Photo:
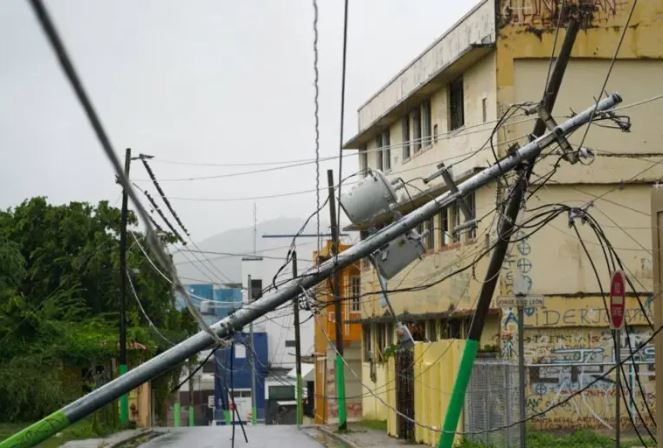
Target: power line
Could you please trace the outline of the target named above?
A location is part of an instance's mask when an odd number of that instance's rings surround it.
[[[53,23],[41,0],[30,0],[33,10],[59,61],[60,65],[87,117],[103,150],[110,162],[120,183],[131,199],[146,227],[147,238],[148,244],[160,261],[172,274],[174,287],[178,290],[182,291],[190,312],[202,328],[216,341],[220,343],[220,339],[204,321],[202,317],[193,306],[187,292],[177,277],[175,268],[163,249],[149,219],[148,214],[135,193],[114,150],[109,138],[90,100]]]
[[[153,184],[157,190],[166,206],[180,227],[188,237],[190,235],[187,229],[182,222],[178,215],[173,208],[165,193],[159,183],[145,156],[142,153],[139,157]]]
[[[319,77],[318,60],[319,56],[318,51],[318,9],[317,0],[312,0],[313,10],[313,49],[314,59],[313,63],[314,77],[314,108],[315,152],[315,177],[316,209],[320,211],[320,140],[319,117]],[[320,235],[320,218],[319,211],[316,215],[316,230],[318,235]],[[321,240],[319,236],[317,238],[317,249],[319,253],[321,249]]]

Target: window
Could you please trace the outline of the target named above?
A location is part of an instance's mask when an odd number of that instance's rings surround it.
[[[215,369],[215,359],[214,361],[210,361],[206,362],[203,366],[203,373],[214,373]]]
[[[436,123],[433,127],[433,143],[436,143],[438,138],[438,126]]]
[[[246,357],[246,347],[242,344],[235,344],[234,347],[234,351],[235,359],[245,359]]]
[[[368,164],[367,149],[365,145],[359,150],[359,169],[364,176],[366,176],[368,167]]]
[[[425,248],[430,250],[436,248],[434,243],[435,239],[434,237],[435,233],[434,224],[434,217],[433,217],[426,221],[425,222],[425,229],[426,233],[423,242]]]
[[[285,343],[285,347],[289,348],[294,347],[296,347],[296,341],[294,340],[286,340]]]
[[[422,142],[424,147],[428,146],[432,144],[431,134],[432,122],[430,100],[427,100],[422,103],[421,107],[422,119]]]
[[[351,298],[351,311],[356,312],[361,311],[360,303],[361,287],[360,276],[354,276],[350,278]]]
[[[448,334],[449,338],[454,339],[462,339],[462,320],[458,319],[450,319],[448,322]]]
[[[401,127],[402,125],[402,143],[403,141],[402,150],[402,158],[404,162],[409,159],[411,154],[410,153],[410,125],[409,116],[405,116],[407,117],[403,117]]]
[[[371,328],[370,324],[365,324],[362,326],[363,342],[363,359],[365,363],[371,361]]]
[[[377,159],[377,166],[380,171],[387,171],[391,169],[390,138],[389,128],[381,133],[376,137],[376,143],[377,151],[376,155]]]
[[[422,145],[421,136],[422,138],[421,119],[421,112],[420,108],[416,108],[411,112],[412,120],[413,135],[414,141],[413,140],[414,153],[417,153],[421,149]]]
[[[385,347],[385,324],[377,324],[376,327],[376,354],[379,360],[383,360],[383,354]]]
[[[466,234],[465,241],[468,241],[476,237],[476,227],[471,228],[467,228],[461,231],[456,230],[467,221],[466,220],[458,201],[455,201],[451,207],[451,211],[453,226],[451,231],[453,235],[453,242],[460,242],[462,233]],[[476,215],[475,197],[474,192],[467,194],[464,199],[471,213],[470,219],[473,219]]]
[[[394,344],[393,340],[394,332],[394,324],[392,323],[387,323],[385,326],[385,332],[386,332],[385,336],[386,346],[388,347]]]
[[[485,98],[482,98],[482,121],[485,123],[487,120],[487,98],[483,97]]]
[[[427,338],[430,342],[434,342],[437,341],[437,321],[435,320],[431,320],[427,322]]]
[[[440,241],[441,247],[445,247],[449,245],[450,241],[449,227],[448,212],[447,207],[440,212],[439,216],[440,224],[439,229]]]
[[[383,143],[382,140],[382,134],[378,134],[376,138],[376,151],[377,169],[381,171],[384,171],[383,165],[382,150]]]
[[[458,78],[458,79],[450,83],[448,88],[449,92],[449,129],[452,130],[458,129],[464,125],[464,103],[463,82],[462,78]]]
[[[467,204],[470,210],[472,219],[476,218],[476,212],[475,195],[472,191],[465,199]],[[467,232],[467,239],[472,239],[476,238],[476,226],[472,226],[474,227],[469,228]]]

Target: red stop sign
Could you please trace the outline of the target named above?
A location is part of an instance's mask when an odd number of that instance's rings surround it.
[[[625,279],[622,271],[615,271],[612,277],[610,292],[610,313],[609,317],[610,323],[610,328],[615,329],[622,329],[624,325],[625,309]]]

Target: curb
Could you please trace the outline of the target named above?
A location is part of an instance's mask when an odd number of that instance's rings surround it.
[[[146,428],[142,430],[123,439],[107,445],[108,448],[115,448],[119,447],[124,444],[132,441],[149,434],[153,433],[155,431],[151,428]]]
[[[326,426],[311,426],[314,428],[335,439],[347,445],[352,448],[363,448],[351,441],[343,437],[339,434],[325,427]]]

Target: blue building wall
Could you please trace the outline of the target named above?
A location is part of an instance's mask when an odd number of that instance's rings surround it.
[[[250,338],[248,333],[236,333],[233,339],[235,344],[247,345],[245,352],[246,356],[242,358],[237,358],[237,351],[233,348],[218,349],[215,354],[216,361],[215,366],[216,371],[215,378],[215,413],[218,421],[223,419],[223,411],[229,409],[227,389],[233,388],[238,389],[251,389],[251,352],[248,346]],[[256,395],[257,419],[265,419],[265,380],[268,368],[268,340],[266,332],[254,332],[254,349],[257,357],[256,366]],[[232,362],[232,384],[230,375],[231,355],[233,355]]]

